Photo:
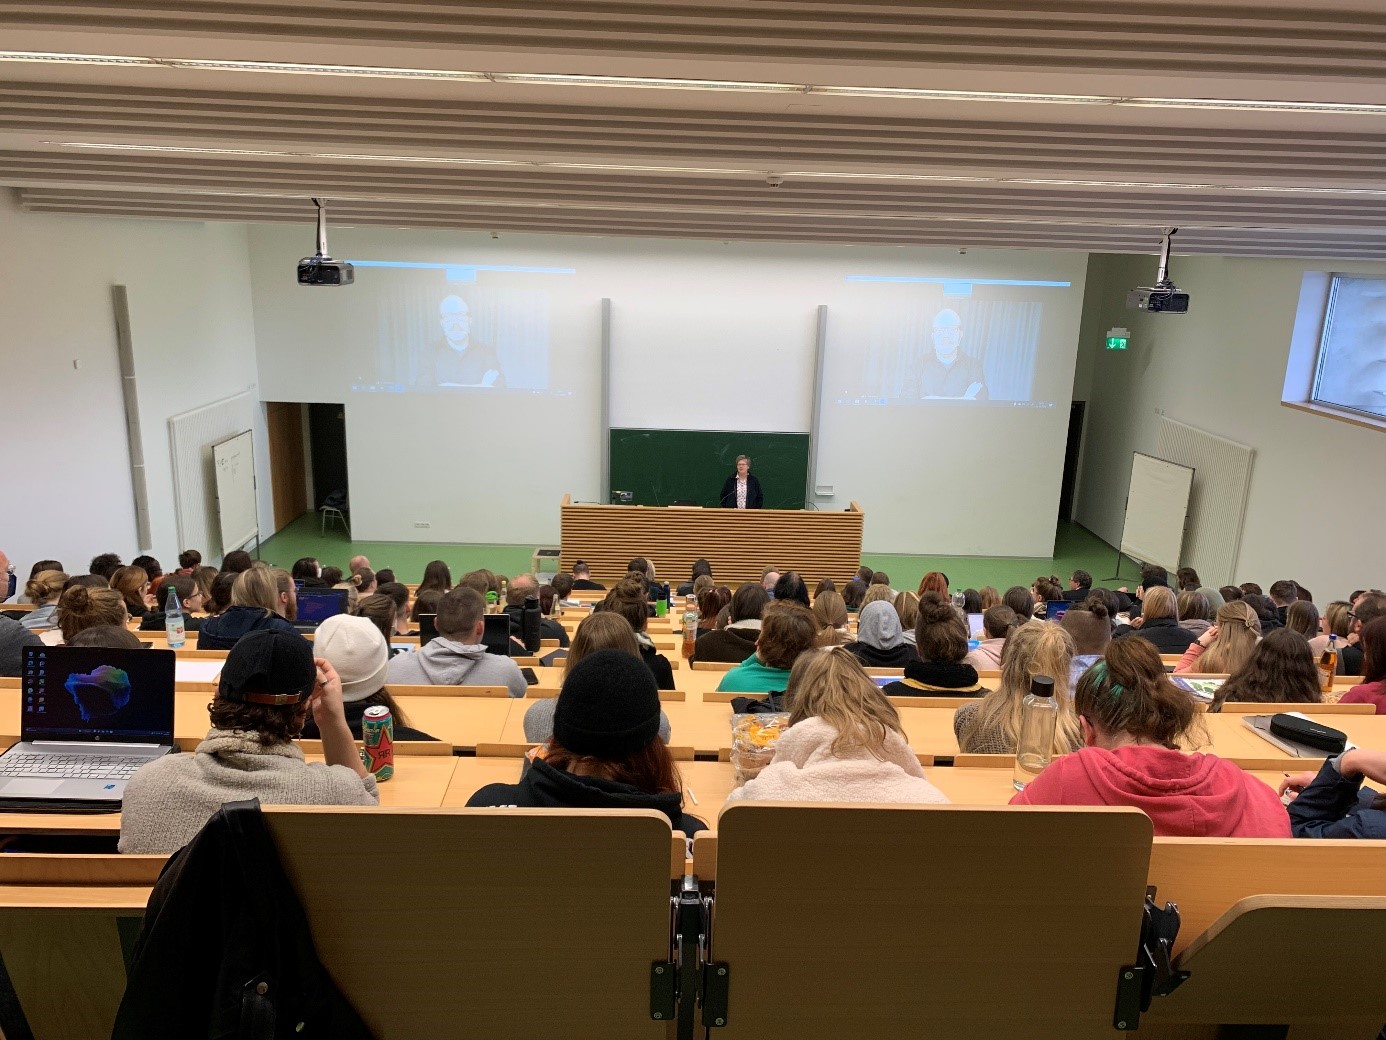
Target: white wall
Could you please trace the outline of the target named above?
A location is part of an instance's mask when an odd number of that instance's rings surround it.
[[[98,551],[117,551],[126,559],[146,549],[170,569],[178,553],[167,417],[255,385],[255,366],[245,231],[242,226],[75,218],[21,213],[6,191],[0,195],[0,407],[7,434],[7,449],[0,454],[0,542],[23,579],[35,558],[56,557],[77,574]],[[151,516],[152,545],[138,547],[111,295],[114,284],[127,285],[139,391],[138,401]],[[269,480],[263,478],[262,520],[269,516]]]
[[[552,541],[558,536],[558,503],[565,492],[585,501],[598,497],[600,300],[611,299],[612,426],[807,432],[811,424],[817,306],[849,318],[876,299],[845,281],[848,274],[984,278],[1068,278],[1074,283],[1046,313],[1047,346],[1036,380],[1056,409],[1021,416],[1022,409],[921,410],[906,422],[894,411],[880,435],[862,436],[880,417],[857,411],[825,434],[818,479],[837,488],[829,509],[857,498],[867,511],[868,550],[1046,555],[1051,551],[1085,264],[1083,254],[876,248],[503,235],[334,227],[328,244],[338,259],[556,267],[573,273],[543,278],[552,312],[554,372],[564,367],[572,398],[352,392],[353,377],[377,348],[376,269],[357,268],[357,285],[341,289],[303,289],[293,282],[293,264],[310,249],[311,231],[306,216],[303,227],[252,227],[250,241],[261,391],[264,400],[345,402],[354,535],[367,539],[515,543]],[[939,492],[971,504],[960,511],[939,507]],[[1005,508],[1018,495],[1027,501],[1023,510]],[[541,443],[528,440],[530,427],[544,435]]]
[[[1305,272],[1328,270],[1386,275],[1386,265],[1334,264],[1322,262],[1175,257],[1171,272],[1179,287],[1193,295],[1189,315],[1152,315],[1124,309],[1125,290],[1150,282],[1156,265],[1153,257],[1094,257],[1102,290],[1087,301],[1085,311],[1100,313],[1100,321],[1084,321],[1085,337],[1080,349],[1094,374],[1076,519],[1110,543],[1120,540],[1132,451],[1153,451],[1159,413],[1256,449],[1236,580],[1268,583],[1290,577],[1309,587],[1321,604],[1364,586],[1383,587],[1386,552],[1371,535],[1386,506],[1386,486],[1377,477],[1386,434],[1280,405],[1300,289]],[[1115,324],[1132,328],[1131,347],[1127,352],[1106,352],[1100,334]]]

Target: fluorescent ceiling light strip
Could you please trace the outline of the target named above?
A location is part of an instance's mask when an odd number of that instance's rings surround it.
[[[1010,103],[1239,111],[1269,111],[1353,115],[1386,115],[1386,104],[1255,99],[1175,98],[951,90],[900,87],[798,84],[772,81],[711,80],[571,74],[518,73],[279,62],[270,62],[0,50],[0,62],[14,62],[178,68],[218,71],[399,79],[569,87],[589,87],[755,93],[800,93],[812,95],[916,101]]]
[[[1329,187],[1296,185],[1248,185],[1027,177],[1007,177],[955,174],[929,174],[665,166],[630,164],[348,153],[296,152],[276,150],[140,144],[111,142],[61,142],[48,140],[41,143],[71,149],[279,158],[296,160],[315,159],[470,166],[474,165],[531,169],[558,169],[671,174],[697,174],[765,177],[775,175],[790,179],[941,183],[957,183],[1222,192],[1252,192],[1377,197],[1386,195],[1386,189]]]

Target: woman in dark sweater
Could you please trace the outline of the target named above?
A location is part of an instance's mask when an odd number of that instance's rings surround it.
[[[604,599],[598,609],[616,612],[626,619],[635,633],[640,655],[650,670],[656,681],[658,689],[671,690],[675,688],[671,665],[667,657],[659,653],[646,631],[648,619],[645,591],[638,581],[624,578]]]
[[[687,835],[707,829],[704,821],[683,812],[682,783],[678,768],[659,734],[660,701],[649,671],[626,652],[602,649],[584,658],[566,676],[553,715],[553,738],[538,751],[517,784],[492,784],[478,790],[466,803],[472,807],[516,807],[656,809],[668,817],[671,826]]]
[[[964,661],[968,653],[967,627],[955,607],[936,592],[926,592],[919,598],[919,614],[915,629],[916,646],[919,660],[908,661],[904,666],[905,676],[903,680],[890,683],[883,690],[889,696],[980,696],[988,692],[979,684],[977,671]]]
[[[857,639],[846,646],[867,668],[903,668],[907,663],[918,659],[917,652],[904,641],[898,614],[890,602],[877,601],[864,605],[860,612]]]
[[[1175,594],[1166,586],[1155,586],[1146,589],[1142,602],[1142,614],[1129,625],[1120,626],[1114,633],[1114,638],[1134,636],[1145,639],[1153,644],[1161,654],[1182,655],[1197,638],[1193,633],[1179,625]]]
[[[722,662],[739,664],[754,654],[760,631],[763,611],[770,598],[759,583],[748,582],[739,587],[732,597],[729,610],[729,621],[726,627],[699,637],[695,644],[693,661]]]

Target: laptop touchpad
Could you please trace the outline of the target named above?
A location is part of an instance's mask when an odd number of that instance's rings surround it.
[[[36,797],[49,795],[55,792],[65,781],[61,779],[16,778],[0,786],[0,794],[11,797]]]

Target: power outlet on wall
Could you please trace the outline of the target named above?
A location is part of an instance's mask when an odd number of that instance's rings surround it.
[[[423,522],[417,521],[412,525],[417,529],[428,529],[432,526],[430,522]]]

